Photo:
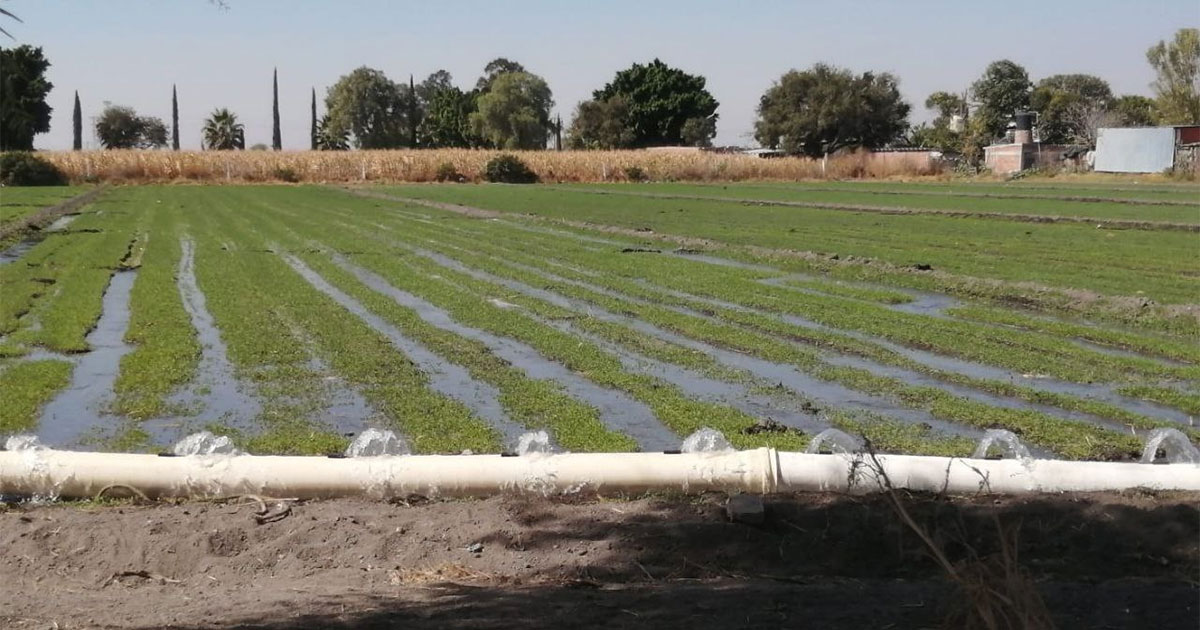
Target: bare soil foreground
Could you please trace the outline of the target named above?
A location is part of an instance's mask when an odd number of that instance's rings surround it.
[[[810,628],[937,628],[963,599],[884,499],[811,494],[767,498],[763,524],[731,523],[724,513],[724,497],[655,496],[629,500],[500,498],[403,504],[351,499],[298,503],[279,519],[259,524],[255,504],[216,503],[11,506],[0,513],[0,626],[7,628],[565,628],[569,627]],[[1195,628],[1199,614],[1196,579],[1200,573],[1200,515],[1197,495],[1124,493],[994,498],[909,497],[908,510],[954,562],[964,563],[999,551],[998,525],[1018,527],[1018,563],[1030,574],[1059,628]]]

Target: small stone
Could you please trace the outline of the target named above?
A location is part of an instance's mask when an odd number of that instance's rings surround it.
[[[726,512],[730,521],[751,524],[762,524],[765,519],[765,507],[761,496],[748,494],[738,494],[730,497],[726,505]]]
[[[467,546],[466,550],[471,553],[479,554],[483,552],[483,545],[477,542],[471,544]]]

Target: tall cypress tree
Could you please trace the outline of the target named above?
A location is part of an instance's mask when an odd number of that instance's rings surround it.
[[[273,127],[272,146],[273,150],[278,151],[282,148],[280,124],[278,93],[277,70],[276,68],[273,73]]]
[[[417,148],[417,129],[418,125],[417,114],[417,95],[415,91],[415,86],[413,76],[414,75],[410,74],[409,109],[410,139],[410,147]]]
[[[310,138],[310,149],[315,151],[318,148],[317,143],[317,107],[315,90],[315,86],[312,90],[311,113]]]
[[[82,149],[82,117],[80,100],[77,91],[75,91],[73,117],[73,150],[78,151]]]
[[[172,149],[177,152],[180,148],[179,141],[179,120],[177,98],[176,87],[173,83],[172,92]]]

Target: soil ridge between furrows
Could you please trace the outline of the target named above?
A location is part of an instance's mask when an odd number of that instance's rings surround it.
[[[26,216],[0,227],[0,243],[7,243],[28,232],[41,229],[63,216],[79,212],[81,208],[93,202],[105,189],[107,185],[100,185],[52,206],[46,207]]]

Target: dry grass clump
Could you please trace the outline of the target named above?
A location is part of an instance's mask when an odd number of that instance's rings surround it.
[[[503,152],[487,150],[451,149],[326,152],[300,151],[189,151],[135,150],[43,152],[39,154],[64,172],[73,181],[131,183],[187,181],[220,183],[291,182],[433,182],[450,165],[468,181],[479,181],[487,161]],[[692,151],[629,150],[625,151],[530,151],[514,152],[545,182],[592,182],[625,181],[629,172],[638,172],[653,181],[723,181],[915,176],[936,174],[938,167],[914,156],[882,156],[861,152],[832,157],[828,160],[789,157],[766,159],[739,154]]]

